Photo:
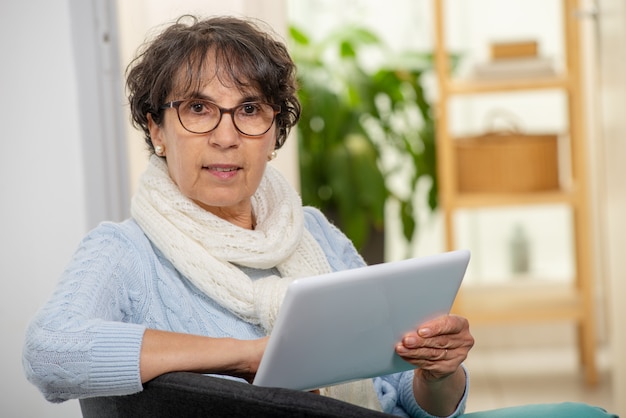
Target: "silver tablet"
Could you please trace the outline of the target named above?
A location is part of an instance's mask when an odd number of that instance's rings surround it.
[[[399,372],[412,369],[412,365],[404,361],[395,353],[394,348],[404,334],[426,321],[449,312],[464,276],[471,254],[466,250],[458,250],[434,255],[386,263],[295,280],[290,284],[254,381],[254,385],[305,390],[310,390],[344,382]]]

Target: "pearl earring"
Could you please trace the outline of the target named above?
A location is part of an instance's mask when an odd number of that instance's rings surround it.
[[[155,148],[155,153],[160,156],[163,154],[163,150],[164,152],[163,146],[159,145],[156,145]]]
[[[268,161],[270,161],[276,158],[277,156],[277,152],[275,149],[268,157]]]

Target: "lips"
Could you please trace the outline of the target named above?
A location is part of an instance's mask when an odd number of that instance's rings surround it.
[[[236,171],[241,169],[241,167],[235,166],[226,166],[210,165],[208,166],[204,166],[203,168],[211,171],[220,172],[231,172]]]
[[[221,181],[231,181],[239,176],[238,174],[242,167],[234,165],[228,165],[223,164],[219,165],[207,165],[202,168],[215,179],[219,179]]]

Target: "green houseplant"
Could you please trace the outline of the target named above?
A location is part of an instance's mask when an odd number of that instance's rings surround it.
[[[292,25],[290,32],[292,54],[298,67],[299,97],[303,106],[302,118],[298,126],[302,203],[320,208],[336,222],[361,251],[373,234],[382,231],[384,225],[385,205],[391,199],[397,201],[403,234],[409,243],[413,239],[417,226],[417,218],[414,207],[419,179],[430,178],[426,193],[429,207],[433,210],[437,204],[435,140],[434,126],[430,104],[426,99],[422,81],[423,74],[432,69],[432,55],[413,52],[391,54],[379,38],[369,30],[358,27],[346,27],[336,30],[316,43],[301,30]],[[382,63],[370,69],[360,60],[367,53]]]

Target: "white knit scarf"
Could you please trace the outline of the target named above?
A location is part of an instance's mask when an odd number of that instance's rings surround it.
[[[254,231],[242,228],[222,219],[203,209],[182,194],[169,175],[166,162],[157,156],[152,156],[139,184],[131,205],[131,214],[151,241],[180,272],[205,294],[236,315],[247,322],[261,326],[269,333],[272,328],[289,282],[294,278],[329,273],[331,269],[322,249],[305,227],[301,200],[295,191],[278,171],[268,165],[261,182],[251,201],[256,223]],[[374,409],[380,409],[370,379],[322,390],[323,394]],[[271,276],[252,281],[238,266],[244,266],[259,269],[277,268],[281,276]]]

